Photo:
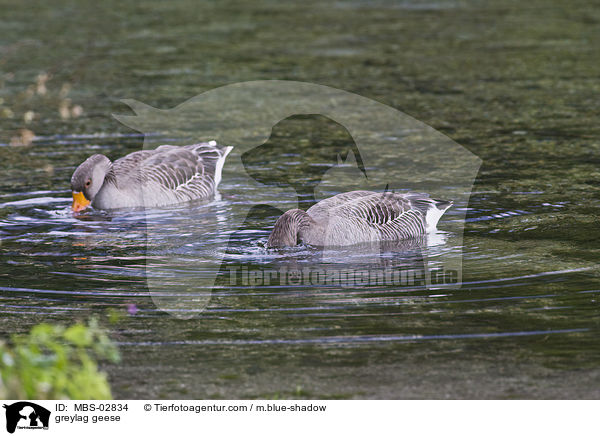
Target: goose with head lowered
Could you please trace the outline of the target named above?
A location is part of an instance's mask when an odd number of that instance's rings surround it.
[[[453,204],[449,201],[432,199],[427,194],[362,191],[353,191],[336,195],[315,204],[306,211],[299,209],[293,209],[286,212],[277,220],[267,242],[268,248],[292,246],[302,243],[315,246],[345,246],[370,242],[385,241],[396,241],[419,237],[436,230],[437,223],[446,210]]]
[[[220,146],[212,142],[183,146],[163,145],[153,150],[144,150],[131,153],[112,162],[103,154],[95,154],[79,165],[72,176],[71,185],[73,199],[72,208],[77,213],[89,206],[99,209],[114,209],[132,207],[155,207],[171,205],[199,199],[206,199],[213,196],[220,181],[222,169],[226,158],[233,147]]]

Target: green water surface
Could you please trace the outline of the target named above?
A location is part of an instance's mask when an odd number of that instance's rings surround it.
[[[43,321],[68,323],[96,315],[120,345],[122,363],[105,366],[115,398],[367,398],[390,399],[439,398],[600,398],[599,212],[600,200],[600,9],[587,1],[371,1],[238,2],[146,1],[136,5],[123,2],[21,2],[0,0],[0,333],[3,338]],[[351,288],[297,286],[227,286],[224,276],[206,311],[191,319],[177,319],[155,308],[145,281],[146,243],[144,215],[134,211],[101,213],[75,218],[69,210],[70,176],[79,163],[95,152],[114,158],[142,148],[144,136],[113,119],[112,113],[132,113],[120,99],[134,98],[159,108],[171,108],[202,92],[231,83],[262,79],[298,80],[340,88],[387,104],[437,129],[483,159],[469,205],[463,242],[448,235],[447,248],[462,244],[464,285],[450,290],[382,286]],[[303,209],[314,201],[311,191],[330,146],[345,142],[345,131],[314,116],[290,120],[273,138],[277,147],[248,157],[247,166],[296,186]],[[227,264],[250,268],[283,261],[306,262],[311,251],[302,250],[281,260],[261,247],[279,211],[258,208],[247,218],[247,229],[229,240]],[[227,216],[239,202],[250,202],[253,196],[231,178],[222,182],[222,198],[212,206]],[[15,145],[24,127],[37,135],[31,145]],[[138,313],[128,314],[127,305],[135,305]],[[172,138],[151,138],[157,145]]]

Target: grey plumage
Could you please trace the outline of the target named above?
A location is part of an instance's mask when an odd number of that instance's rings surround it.
[[[435,229],[440,218],[453,202],[431,199],[425,194],[380,193],[368,191],[351,191],[323,200],[314,205],[305,212],[299,209],[292,209],[283,214],[277,221],[267,243],[267,247],[293,246],[301,242],[316,246],[343,246],[367,242],[404,240],[421,236]]]
[[[93,207],[100,209],[113,209],[125,207],[149,207],[164,206],[199,199],[209,198],[213,195],[220,181],[222,168],[226,157],[233,147],[219,146],[214,142],[182,146],[163,145],[154,150],[142,150],[127,155],[111,163],[107,157],[102,155],[93,155],[80,165],[72,175],[71,186],[74,193],[82,192],[86,199],[90,201]]]

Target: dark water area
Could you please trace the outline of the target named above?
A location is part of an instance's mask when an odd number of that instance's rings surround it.
[[[600,151],[599,10],[586,2],[305,2],[298,4],[228,2],[146,2],[136,6],[109,1],[95,6],[66,2],[31,6],[2,0],[0,28],[0,334],[4,339],[41,322],[69,323],[96,315],[120,347],[122,363],[105,365],[115,398],[368,398],[391,399],[440,398],[600,398],[600,293],[599,270]],[[118,122],[111,114],[131,114],[121,99],[134,98],[159,108],[169,109],[202,92],[233,82],[276,79],[312,82],[343,89],[389,105],[437,129],[482,159],[467,210],[464,239],[451,230],[459,211],[450,209],[440,223],[439,241],[415,247],[403,245],[378,254],[349,250],[324,254],[307,246],[276,253],[263,247],[277,216],[295,201],[305,210],[324,195],[337,194],[333,186],[315,194],[332,151],[347,143],[346,132],[317,116],[296,117],[274,132],[271,143],[226,167],[216,200],[149,211],[89,211],[75,216],[70,209],[70,177],[76,166],[91,154],[102,153],[113,159],[142,148],[144,142],[159,145],[172,140],[160,134],[146,136]],[[148,232],[182,216],[193,216],[197,224],[189,231],[211,235],[211,223],[228,219],[241,210],[251,210],[242,229],[226,237],[215,233],[213,242],[227,248],[207,308],[189,319],[173,317],[156,306],[147,283],[147,259],[160,259],[161,232]],[[230,282],[231,272],[322,265],[368,268],[423,266],[422,249],[434,258],[462,252],[462,287],[377,284],[349,286],[287,282]],[[281,208],[256,205],[256,189],[241,185],[236,175],[245,170],[269,187],[282,180],[297,191],[298,199],[279,199]],[[24,127],[36,135],[30,145],[16,145]]]

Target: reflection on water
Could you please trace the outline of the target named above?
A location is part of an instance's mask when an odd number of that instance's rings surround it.
[[[123,350],[123,364],[107,367],[116,397],[261,398],[299,396],[336,398],[598,398],[600,351],[598,328],[598,133],[590,105],[597,62],[584,50],[594,43],[593,19],[564,22],[564,6],[503,7],[501,20],[494,4],[351,2],[306,7],[273,5],[269,17],[252,8],[250,15],[233,16],[229,7],[201,5],[211,20],[200,30],[185,1],[176,3],[159,23],[146,11],[111,8],[65,12],[57,22],[54,8],[39,6],[40,20],[69,32],[74,41],[92,41],[86,56],[66,38],[59,46],[45,50],[47,28],[24,18],[29,15],[16,4],[0,27],[2,46],[13,46],[23,34],[43,45],[25,44],[0,56],[13,56],[2,66],[23,65],[13,81],[2,79],[2,96],[18,95],[28,78],[26,70],[54,69],[47,86],[60,88],[63,80],[76,82],[71,97],[84,108],[84,116],[64,122],[54,106],[35,103],[35,141],[29,147],[10,147],[3,135],[0,143],[0,325],[4,337],[43,321],[69,322],[96,314]],[[480,156],[484,162],[468,207],[448,210],[435,237],[400,245],[322,250],[302,246],[280,251],[264,248],[275,219],[292,204],[289,199],[273,198],[268,202],[282,207],[258,206],[256,189],[239,183],[240,166],[226,168],[217,200],[148,211],[70,213],[69,179],[74,168],[90,154],[103,152],[113,159],[141,148],[144,138],[107,117],[109,113],[125,111],[112,96],[137,97],[161,107],[171,107],[202,90],[238,80],[275,77],[320,82],[376,98],[422,118]],[[347,167],[331,168],[326,145],[344,146],[339,127],[320,123],[312,138],[306,134],[315,120],[305,116],[280,131],[275,148],[286,152],[273,157],[270,148],[246,162],[251,172],[282,174],[297,191],[301,209],[340,191],[340,180],[357,178],[351,156]],[[427,288],[422,275],[448,256],[463,256],[463,285],[457,289],[441,281]],[[173,289],[148,289],[148,276],[171,273]],[[250,210],[242,227],[228,235],[220,226],[237,213]],[[298,39],[285,20],[290,16],[316,23]],[[182,320],[167,315],[154,304],[174,297]],[[468,214],[464,241],[452,230],[463,212]],[[1,118],[5,129],[19,129],[22,117]],[[202,285],[206,271],[218,274],[210,293]],[[145,138],[156,145],[172,140],[156,134]],[[572,6],[571,17],[594,14]],[[26,32],[6,29],[11,20]],[[565,33],[558,39],[549,38],[558,27]],[[108,320],[110,313],[122,314],[112,325]],[[385,271],[405,272],[388,280]],[[132,303],[139,310],[132,316],[126,311]],[[323,32],[337,22],[337,34]],[[181,289],[181,277],[194,286]],[[246,35],[261,29],[255,40]],[[102,34],[81,33],[102,28]]]
[[[419,365],[417,358],[434,353],[451,356],[466,348],[471,356],[486,356],[487,342],[514,339],[504,347],[509,350],[526,340],[535,342],[527,352],[542,365],[566,365],[572,352],[580,356],[595,340],[596,325],[587,314],[598,295],[593,279],[595,266],[567,256],[547,257],[549,251],[560,249],[562,242],[549,239],[543,246],[528,240],[513,241],[486,237],[499,233],[505,220],[535,220],[537,226],[543,226],[547,209],[561,213],[563,204],[538,202],[513,210],[502,210],[500,204],[473,198],[467,215],[470,223],[491,223],[478,232],[471,227],[463,248],[458,246],[453,233],[442,229],[454,219],[451,208],[437,233],[415,240],[324,249],[303,246],[276,250],[264,248],[270,231],[280,211],[270,206],[255,206],[253,191],[240,189],[232,178],[223,180],[217,199],[153,210],[89,211],[74,215],[70,210],[69,190],[44,190],[4,193],[1,209],[3,266],[0,308],[7,331],[18,331],[35,322],[52,319],[62,321],[115,309],[124,315],[113,331],[130,362],[142,361],[147,348],[171,350],[160,359],[162,365],[178,357],[217,347],[223,353],[213,362],[230,361],[244,348],[251,354],[239,359],[241,368],[279,356],[271,347],[283,347],[304,360],[321,359],[322,353],[341,359],[355,368],[373,366],[359,363],[368,355],[389,349],[384,366],[394,365],[391,357],[408,345],[415,355],[407,365]],[[465,281],[460,289],[450,288],[443,278],[427,288],[425,278],[440,257],[462,254],[465,259]],[[223,221],[244,207],[250,211],[241,228],[230,234],[223,232]],[[283,359],[281,368],[294,373],[304,367]],[[129,392],[125,381],[115,375],[117,391]],[[206,288],[207,272],[218,275],[214,286]],[[147,280],[160,279],[162,287],[148,290]],[[183,320],[176,321],[159,309],[166,307]],[[124,314],[131,303],[139,310],[132,316]],[[530,231],[531,223],[514,228],[524,234]],[[541,338],[551,347],[547,350],[534,339]],[[571,350],[558,352],[566,339]],[[265,382],[262,393],[276,390]],[[336,389],[334,382],[323,382],[327,389]],[[313,200],[305,200],[300,207],[308,208]],[[275,362],[263,371],[276,371]],[[138,386],[132,392],[145,392]]]

